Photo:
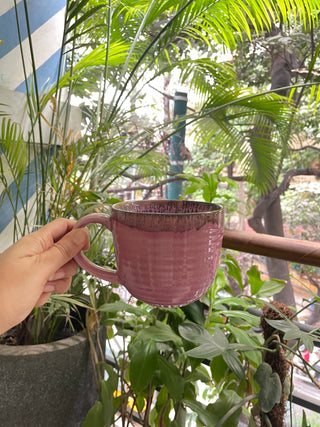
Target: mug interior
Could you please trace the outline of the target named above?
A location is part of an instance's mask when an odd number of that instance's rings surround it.
[[[165,231],[182,232],[193,229],[199,229],[205,225],[213,225],[222,229],[223,225],[224,212],[222,206],[217,204],[193,201],[171,200],[149,200],[145,201],[141,201],[123,202],[113,205],[111,219],[126,226],[137,228],[141,230],[152,232]]]
[[[121,202],[114,205],[112,209],[116,210],[135,213],[158,214],[194,214],[218,211],[222,210],[222,206],[212,203],[192,201],[168,200],[146,200],[148,201],[143,201]]]

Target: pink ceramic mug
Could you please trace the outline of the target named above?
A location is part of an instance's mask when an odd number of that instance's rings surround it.
[[[208,290],[214,279],[219,261],[222,244],[224,213],[221,205],[192,201],[160,200],[122,202],[113,205],[111,215],[96,213],[85,216],[77,222],[76,227],[83,227],[92,223],[101,224],[112,231],[117,264],[117,270],[97,266],[80,253],[75,258],[76,262],[84,269],[98,278],[115,283],[124,285],[133,296],[140,300],[153,305],[167,307],[174,307],[188,304],[198,299]]]

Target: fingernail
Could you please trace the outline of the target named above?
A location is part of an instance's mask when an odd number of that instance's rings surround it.
[[[65,277],[65,272],[62,270],[58,270],[52,277],[51,275],[52,279],[50,280],[57,280],[64,279]]]
[[[65,272],[61,269],[59,270],[48,279],[48,282],[57,280],[64,279],[65,277]]]
[[[44,287],[43,292],[46,293],[51,293],[55,291],[55,287],[47,283]]]

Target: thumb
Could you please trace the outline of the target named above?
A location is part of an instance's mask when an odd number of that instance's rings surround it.
[[[65,235],[59,240],[56,242],[47,250],[40,255],[41,263],[50,267],[50,271],[49,275],[53,274],[61,267],[73,258],[77,254],[82,250],[87,250],[89,247],[89,230],[86,228],[81,228],[77,229],[74,229]],[[49,273],[49,267],[48,270]]]

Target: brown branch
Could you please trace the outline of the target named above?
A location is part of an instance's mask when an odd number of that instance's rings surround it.
[[[302,151],[306,149],[310,149],[320,152],[320,148],[312,146],[313,145],[308,145],[300,148],[292,149],[292,151]]]
[[[174,178],[170,178],[160,181],[153,185],[147,186],[149,185],[143,185],[123,188],[119,188],[107,189],[106,192],[109,193],[125,192],[145,190],[148,191],[152,191],[162,186],[172,182],[181,181],[185,181],[186,179],[185,178],[177,177],[172,177]]]
[[[150,86],[151,88],[159,93],[166,98],[170,100],[174,100],[174,96],[168,94],[160,90],[149,84],[149,88]],[[187,105],[187,109],[192,112],[196,112],[196,110],[188,106]]]
[[[143,179],[147,178],[146,177],[145,175],[134,175],[127,173],[129,172],[124,172],[120,175],[122,176],[130,179],[134,182]],[[175,176],[178,174],[175,172],[171,172],[169,171],[165,173],[170,176]]]
[[[291,169],[287,171],[281,183],[276,190],[274,190],[275,197],[274,198],[278,197],[285,192],[288,188],[290,184],[292,178],[296,176],[320,176],[320,169],[314,168],[302,168],[300,169]]]
[[[320,169],[308,168],[302,169],[292,169],[287,171],[280,185],[273,191],[266,196],[263,196],[258,203],[254,211],[253,218],[262,218],[265,210],[282,194],[286,191],[290,184],[291,180],[294,176],[299,176],[303,175],[308,176],[320,176]],[[136,186],[132,187],[107,189],[106,192],[111,193],[135,191],[151,191],[156,189],[171,182],[181,181],[185,181],[185,178],[177,177],[175,173],[167,173],[173,177],[171,178],[165,179],[155,184],[149,186],[145,185]],[[141,175],[131,175],[126,172],[121,175],[130,179],[134,182],[141,179],[146,178]],[[236,181],[246,181],[245,177],[241,176],[229,176]]]
[[[162,91],[149,84],[149,87],[159,93],[166,98],[170,100],[174,100],[174,96],[173,96]]]
[[[264,227],[262,223],[262,219],[266,211],[277,198],[281,195],[285,193],[288,188],[293,177],[298,176],[320,176],[320,169],[308,168],[302,169],[294,169],[288,170],[284,176],[282,181],[279,186],[267,195],[266,196],[262,196],[258,202],[251,218],[248,219],[248,224],[258,233],[264,233],[265,231]]]

